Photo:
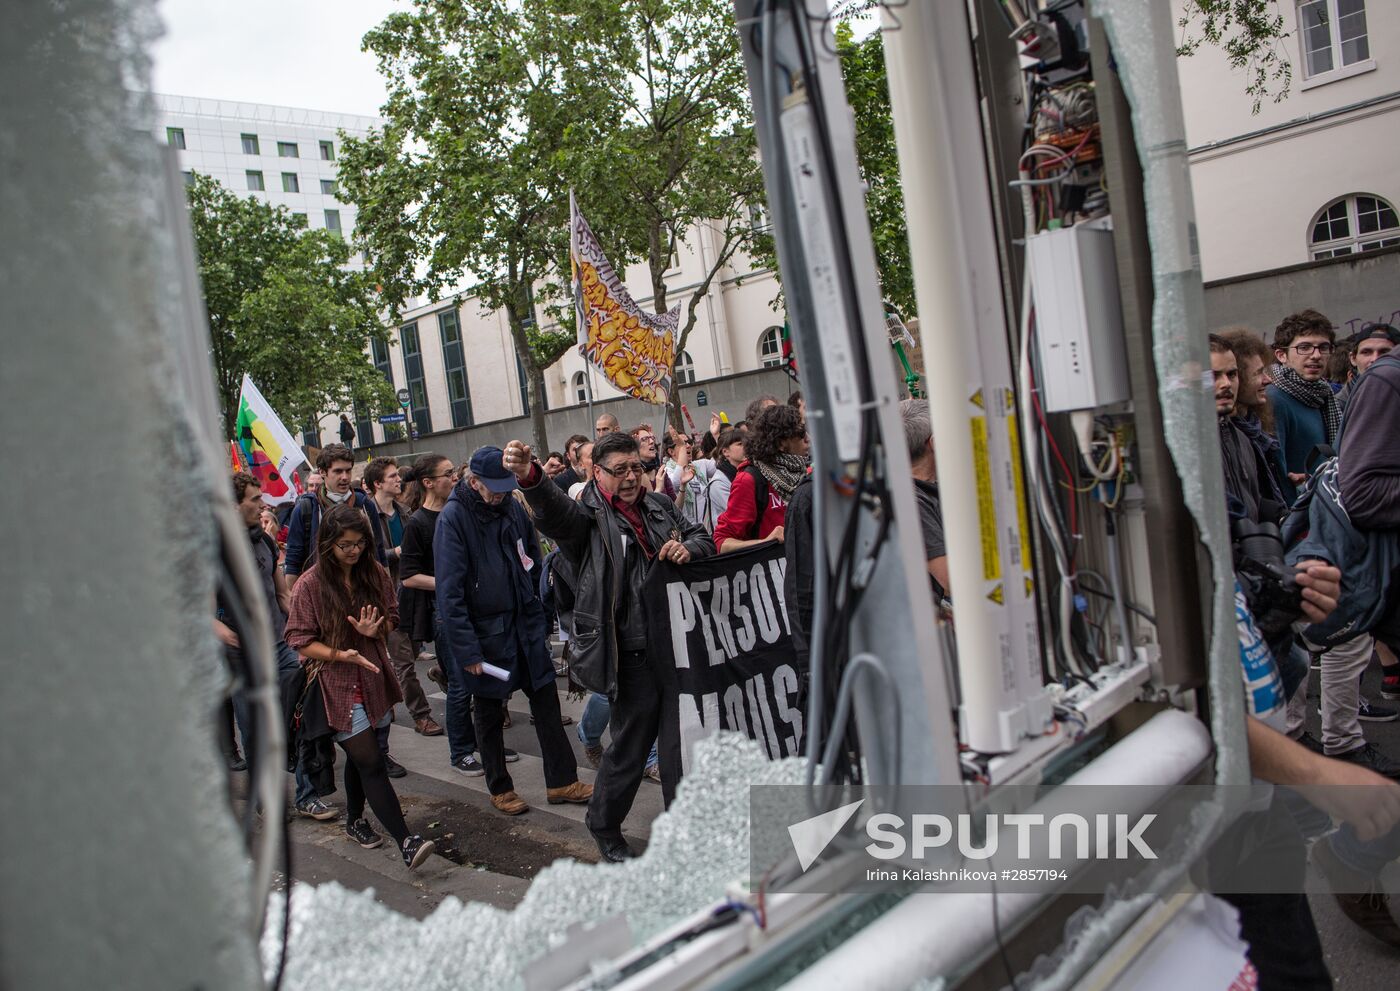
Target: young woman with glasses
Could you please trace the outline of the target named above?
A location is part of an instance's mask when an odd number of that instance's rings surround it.
[[[398,845],[404,864],[411,870],[420,866],[434,850],[433,842],[409,832],[374,731],[387,724],[402,694],[392,670],[385,640],[388,630],[398,624],[398,609],[388,571],[375,560],[369,521],[357,507],[344,503],[325,512],[318,531],[317,563],[303,574],[293,590],[285,641],[302,656],[303,664],[316,667],[309,677],[307,705],[323,703],[328,724],[347,758],[344,770],[348,838],[366,848],[377,848],[384,841],[363,816],[366,801]]]

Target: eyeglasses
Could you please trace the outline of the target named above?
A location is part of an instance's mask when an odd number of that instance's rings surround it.
[[[367,546],[367,541],[363,540],[343,543],[339,542],[334,544],[335,548],[344,553],[350,553],[364,550]]]
[[[440,474],[426,476],[424,480],[433,480],[443,478],[456,477],[460,477],[460,469],[453,468]]]
[[[1293,345],[1291,349],[1295,351],[1301,356],[1309,356],[1315,352],[1321,355],[1330,355],[1334,352],[1335,348],[1334,344],[1326,343],[1317,344],[1309,343],[1303,343],[1301,344]]]
[[[645,471],[644,466],[639,463],[631,463],[633,464],[622,465],[615,469],[611,469],[599,464],[594,464],[598,469],[615,478],[624,478],[635,475],[641,477]]]

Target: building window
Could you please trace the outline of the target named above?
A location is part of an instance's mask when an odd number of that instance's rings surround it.
[[[371,355],[374,366],[380,371],[391,388],[395,388],[395,383],[390,359],[388,341],[377,338],[371,338]],[[404,432],[398,424],[383,424],[384,441],[396,440],[402,438]]]
[[[586,373],[581,370],[573,375],[571,387],[576,404],[585,404],[589,401],[590,393],[590,388]]]
[[[770,224],[765,207],[761,204],[748,204],[747,209],[751,229],[755,232],[762,232],[768,230]]]
[[[166,131],[167,135],[167,143],[171,146],[181,150],[186,150],[185,131],[181,128],[167,127]]]
[[[322,160],[331,161],[335,160],[334,146],[332,141],[326,140],[319,141],[320,156]]]
[[[1310,78],[1347,66],[1366,61],[1370,58],[1364,0],[1300,0],[1298,8],[1300,43],[1306,77]]]
[[[299,193],[299,183],[297,173],[283,173],[282,175],[282,187],[284,192],[289,193]]]
[[[368,414],[368,410],[364,403],[355,400],[352,407],[355,422],[356,442],[360,449],[368,447],[374,442],[373,429],[373,421]]]
[[[249,155],[260,155],[260,147],[257,135],[244,133],[241,137],[242,153]]]
[[[322,446],[321,444],[319,428],[319,420],[315,417],[310,417],[303,426],[303,442],[307,447],[318,448]]]
[[[779,367],[783,365],[782,342],[783,329],[779,326],[772,326],[763,331],[759,340],[759,359],[761,367]]]
[[[675,385],[685,385],[692,384],[696,379],[693,360],[688,352],[682,351],[676,359],[674,368],[673,377]]]
[[[336,180],[320,179],[320,188],[322,195],[331,196],[333,197],[337,195],[337,187]]]
[[[279,158],[280,157],[299,158],[299,153],[297,144],[293,142],[278,142],[277,144]]]
[[[1386,200],[1370,194],[1358,194],[1334,201],[1321,211],[1312,224],[1310,238],[1310,254],[1313,259],[1323,259],[1367,251],[1400,244],[1400,220],[1394,207]]]
[[[341,226],[340,211],[329,209],[324,211],[325,228],[338,234],[341,232]]]
[[[469,426],[473,423],[470,391],[465,365],[459,317],[455,309],[438,312],[437,316],[453,427],[458,428]]]
[[[263,172],[254,170],[249,170],[245,172],[247,189],[253,191],[264,191],[265,188]]]
[[[190,186],[194,185],[194,173],[191,171],[184,171],[182,174],[185,186]]]
[[[407,380],[407,386],[410,392],[414,427],[421,435],[432,432],[431,417],[426,394],[420,344],[417,323],[404,325],[400,331],[400,340]]]
[[[529,415],[531,411],[528,378],[527,372],[518,351],[514,354],[517,371],[517,377],[522,415]]]

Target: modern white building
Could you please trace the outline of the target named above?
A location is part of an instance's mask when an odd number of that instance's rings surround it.
[[[339,199],[336,186],[341,131],[360,138],[384,122],[378,118],[285,107],[182,96],[156,95],[157,139],[178,150],[181,172],[208,174],[236,193],[255,197],[304,217],[309,227],[342,231],[347,238],[355,227],[356,207]]]
[[[1232,68],[1220,48],[1204,44],[1196,55],[1178,60],[1203,273],[1207,282],[1400,244],[1400,50],[1400,4],[1392,0],[1281,0],[1273,7],[1282,15],[1287,36],[1280,45],[1293,70],[1291,93],[1280,103],[1265,101],[1254,115],[1245,70]],[[1171,0],[1178,18],[1186,0]]]

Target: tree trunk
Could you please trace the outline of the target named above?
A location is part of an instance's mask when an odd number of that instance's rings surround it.
[[[509,329],[521,364],[525,372],[532,428],[532,447],[542,462],[548,455],[544,371],[531,351],[525,329],[524,319],[515,305],[507,305],[506,312]]]
[[[648,261],[653,293],[653,306],[655,314],[664,314],[667,310],[667,289],[664,277],[670,263],[669,242],[664,228],[658,221],[652,220],[648,230]]]

